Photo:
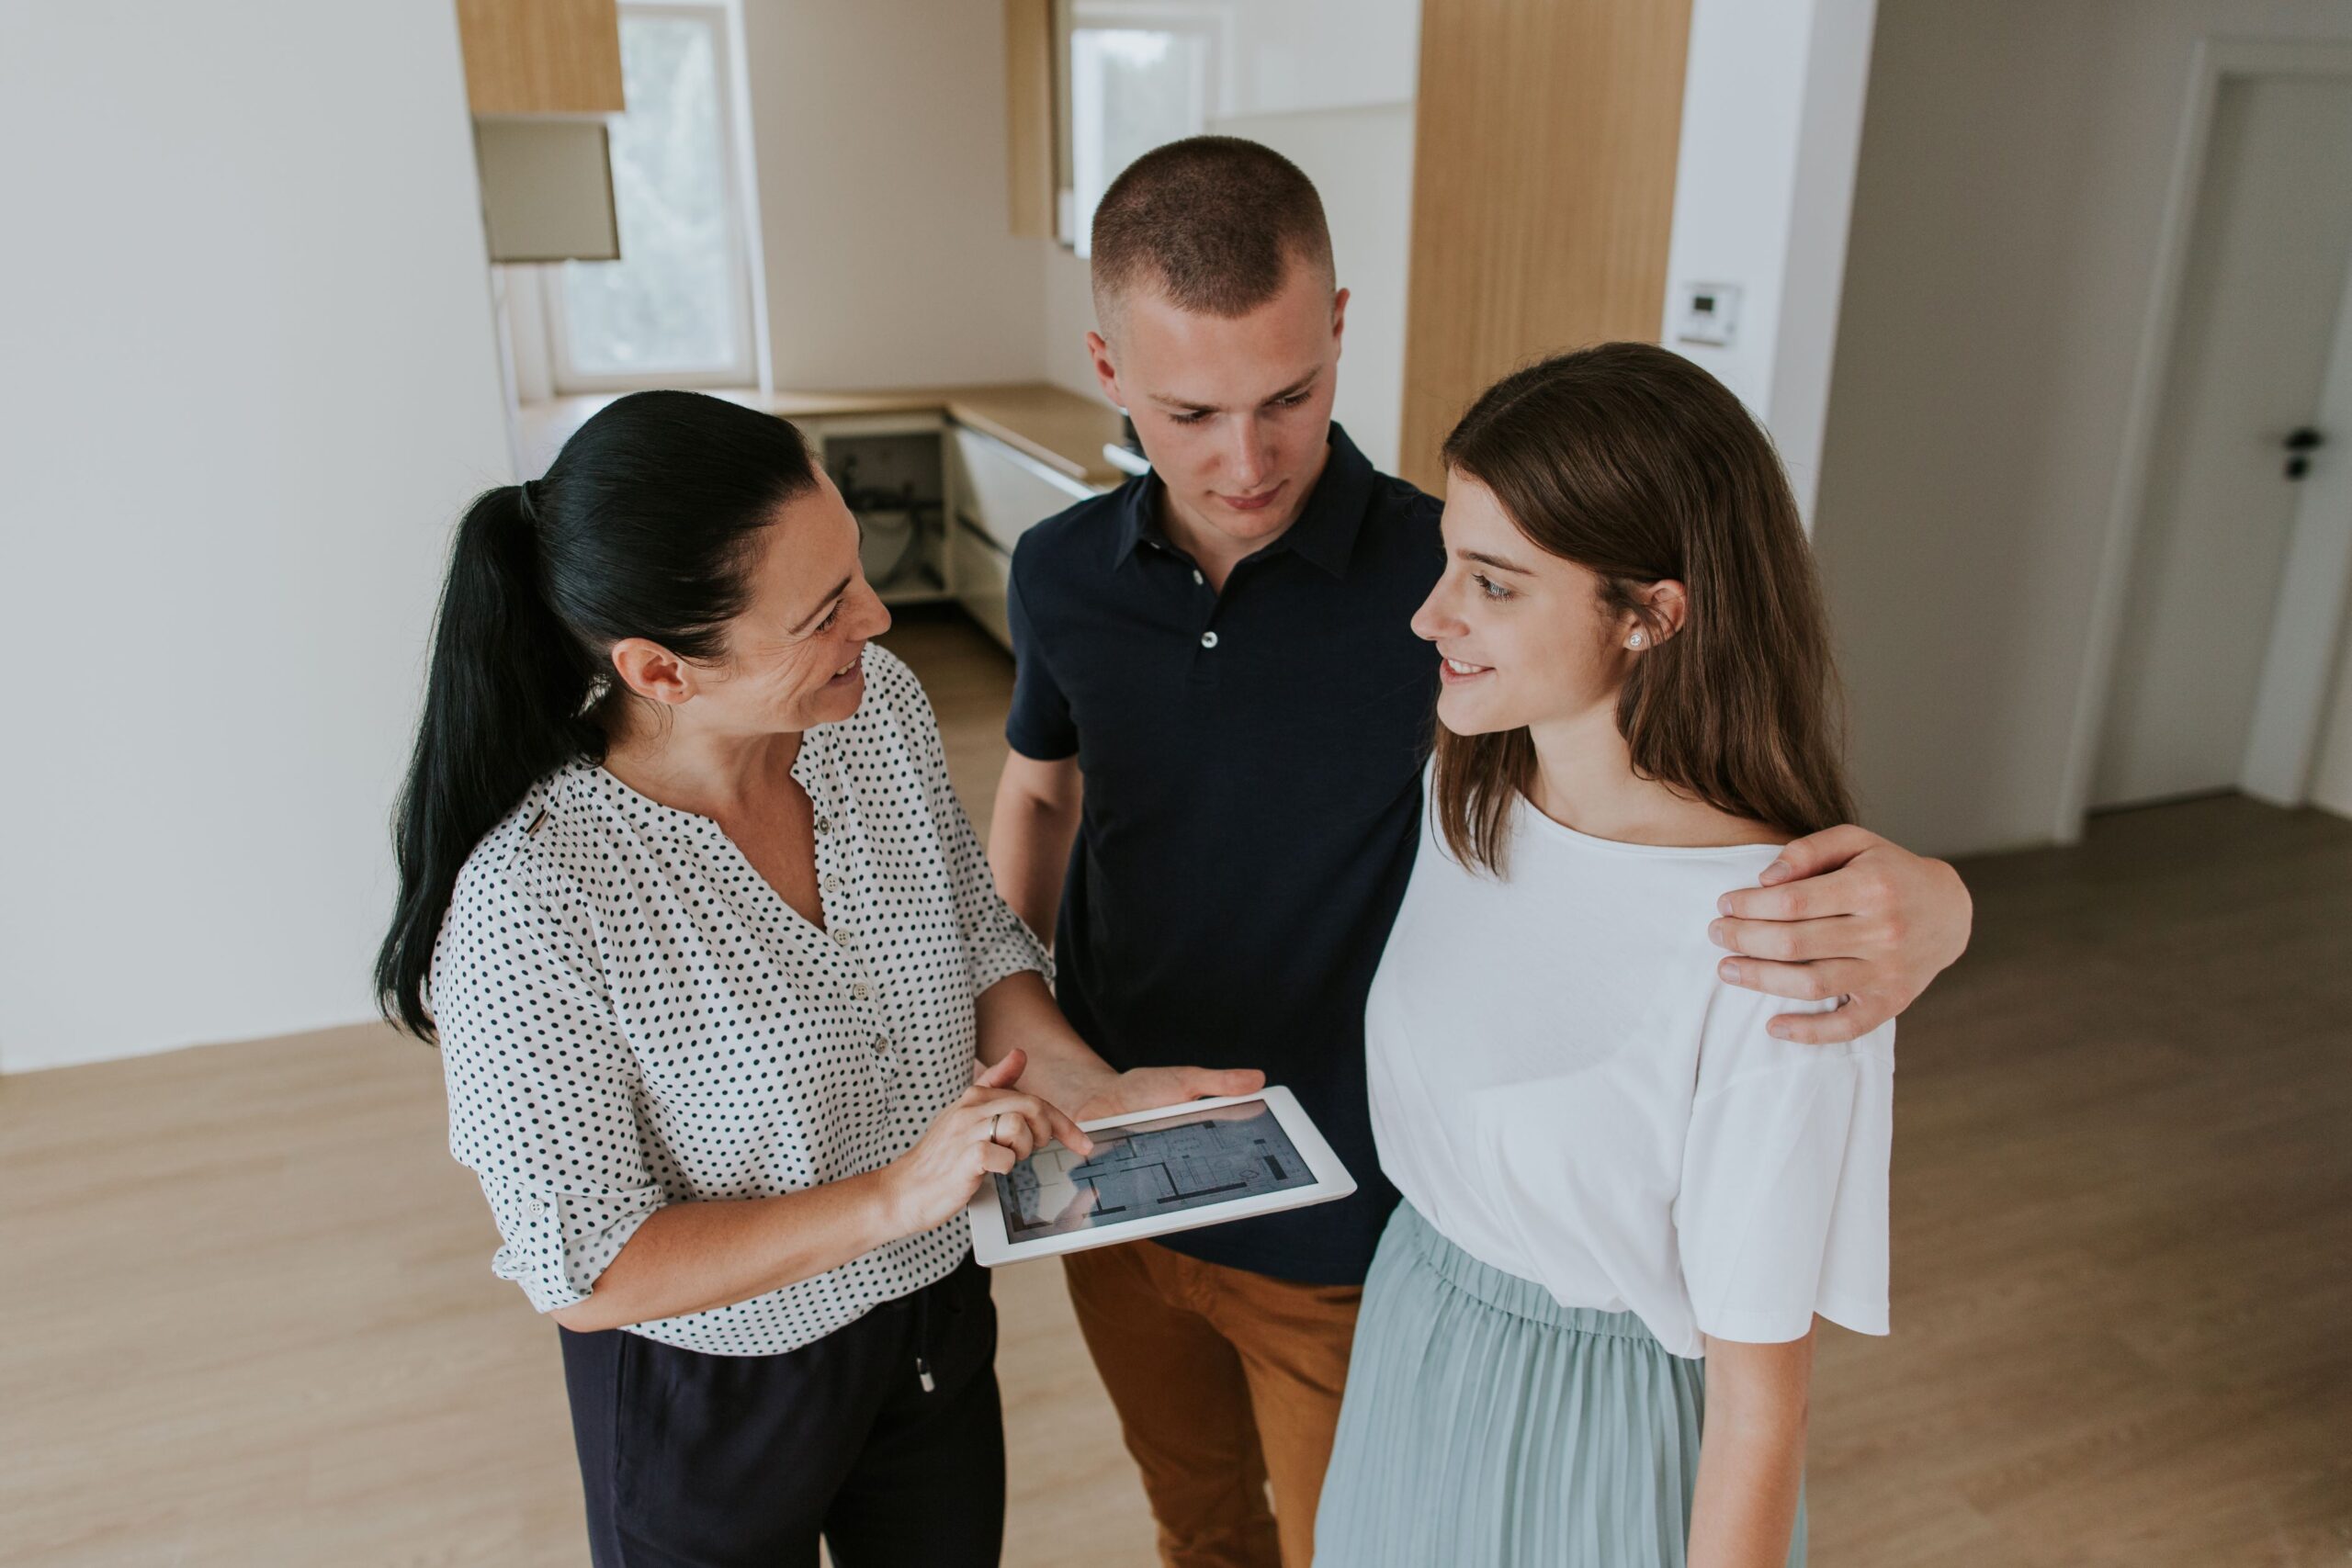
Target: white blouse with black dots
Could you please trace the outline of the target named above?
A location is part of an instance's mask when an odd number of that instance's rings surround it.
[[[670,1201],[770,1196],[872,1171],[908,1151],[936,1113],[967,1089],[976,1057],[975,997],[1009,975],[1047,966],[1044,948],[997,894],[974,832],[951,787],[934,717],[918,682],[896,656],[869,645],[865,701],[849,720],[808,730],[792,773],[813,800],[823,929],[793,911],[713,820],[655,804],[586,761],[568,765],[538,784],[467,858],[438,939],[428,987],[449,1090],[452,1154],[479,1175],[504,1242],[492,1266],[545,1313],[582,1300],[647,1214]],[[795,1348],[952,1271],[968,1248],[961,1214],[934,1230],[894,1242],[824,1274],[734,1305],[634,1325],[649,1338],[715,1355],[772,1354]]]

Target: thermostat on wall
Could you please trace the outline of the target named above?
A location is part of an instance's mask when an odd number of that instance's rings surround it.
[[[1726,346],[1734,341],[1741,289],[1736,284],[1690,283],[1680,286],[1676,337],[1679,342]]]

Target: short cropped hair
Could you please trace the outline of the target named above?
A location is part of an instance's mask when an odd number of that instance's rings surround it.
[[[1270,148],[1238,137],[1199,136],[1166,144],[1138,158],[1116,177],[1097,206],[1091,227],[1092,285],[1098,319],[1107,326],[1117,302],[1137,288],[1156,288],[1181,310],[1227,318],[1243,316],[1279,294],[1294,265],[1305,264],[1332,277],[1332,250],[1325,215],[1316,186],[1295,164]]]

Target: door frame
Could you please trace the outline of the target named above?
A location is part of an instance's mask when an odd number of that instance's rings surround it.
[[[2156,263],[2127,407],[2124,434],[2087,615],[2087,651],[2078,684],[2052,836],[2061,844],[2081,840],[2110,700],[2155,453],[2154,446],[2178,332],[2182,292],[2205,175],[2216,101],[2224,84],[2234,78],[2281,76],[2352,76],[2352,42],[2316,39],[2265,40],[2203,39],[2195,45],[2157,244]],[[2255,731],[2242,784],[2274,804],[2300,804],[2306,788],[2337,639],[2315,652],[2299,645],[2282,650],[2274,637],[2264,669]],[[2299,615],[2329,614],[2330,624],[2342,624],[2352,557],[2306,536],[2300,502],[2288,572]],[[2346,363],[2347,316],[2340,316],[2322,391],[2321,415],[2352,441],[2352,366]],[[2312,569],[2331,554],[2339,569],[2331,580]],[[2315,678],[2305,667],[2318,661]]]

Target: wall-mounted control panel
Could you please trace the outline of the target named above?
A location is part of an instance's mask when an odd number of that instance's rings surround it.
[[[1678,286],[1675,335],[1678,342],[1728,347],[1735,341],[1741,291],[1737,284],[1692,282]]]

